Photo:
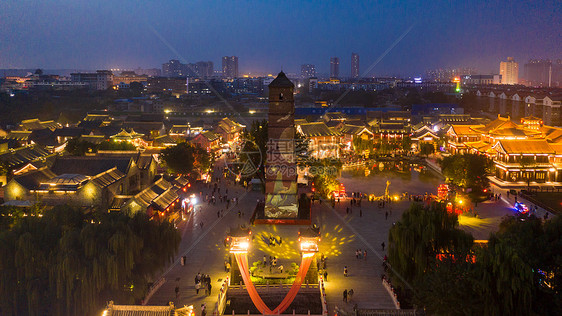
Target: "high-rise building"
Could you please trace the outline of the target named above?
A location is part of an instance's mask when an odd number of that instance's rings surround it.
[[[315,77],[316,75],[315,65],[311,64],[305,64],[301,65],[301,77],[304,79],[309,79],[307,78]]]
[[[339,78],[339,58],[337,57],[332,57],[330,60],[330,78]]]
[[[182,64],[179,60],[171,60],[167,63],[162,64],[162,75],[166,77],[179,77],[186,76],[188,71],[187,70],[187,66],[186,64]]]
[[[200,61],[195,64],[196,72],[197,76],[201,78],[208,78],[213,76],[214,74],[214,66],[212,61]]]
[[[359,78],[359,55],[355,53],[352,53],[351,58],[351,77],[357,79],[355,78]]]
[[[228,78],[237,78],[238,76],[238,57],[236,56],[224,56],[222,59],[222,65],[223,77]]]
[[[507,61],[504,61],[500,62],[500,74],[502,78],[502,84],[518,84],[518,76],[519,72],[518,67],[518,63],[514,61],[513,57],[509,57],[508,56]]]
[[[524,77],[528,85],[535,86],[548,87],[552,86],[553,72],[553,63],[549,60],[535,60],[531,59],[529,62],[524,65]]]

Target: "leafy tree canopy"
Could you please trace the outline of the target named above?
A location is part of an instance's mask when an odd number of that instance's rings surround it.
[[[171,223],[150,220],[146,214],[140,213],[132,216],[122,213],[106,213],[85,215],[81,210],[65,206],[59,206],[44,212],[42,217],[36,216],[21,217],[11,228],[0,232],[0,257],[0,315],[86,315],[97,314],[108,300],[114,300],[121,304],[134,304],[139,302],[147,292],[148,284],[155,274],[174,258],[181,237]]]
[[[442,172],[449,182],[457,186],[465,188],[471,188],[475,190],[480,190],[487,187],[489,182],[486,176],[491,172],[492,164],[491,160],[485,156],[476,154],[456,154],[443,158],[440,162]]]
[[[161,156],[167,167],[170,173],[187,175],[193,171],[206,171],[210,166],[210,156],[208,152],[199,146],[194,146],[186,142],[182,142],[174,146],[168,147],[161,152]]]

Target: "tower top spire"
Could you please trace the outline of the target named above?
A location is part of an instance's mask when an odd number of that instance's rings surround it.
[[[283,71],[281,71],[277,76],[269,85],[270,89],[271,87],[290,88],[294,88],[294,84],[289,80]]]

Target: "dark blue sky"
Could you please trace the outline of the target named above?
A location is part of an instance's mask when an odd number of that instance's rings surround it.
[[[522,64],[530,58],[562,58],[562,26],[560,21],[562,6],[559,1],[458,1],[453,4],[449,1],[218,1],[162,0],[158,1],[52,0],[29,1],[25,0],[1,0],[0,5],[0,68],[113,68],[160,67],[163,62],[175,57],[190,62],[211,59],[219,69],[223,55],[238,55],[241,72],[276,72],[282,67],[287,72],[298,72],[302,63],[314,63],[319,72],[328,72],[330,56],[340,56],[342,75],[349,74],[351,52],[359,52],[362,73],[398,38],[413,24],[413,28],[374,69],[376,75],[398,74],[409,75],[419,74],[430,68],[466,66],[476,67],[483,73],[498,72],[500,60],[512,55]]]

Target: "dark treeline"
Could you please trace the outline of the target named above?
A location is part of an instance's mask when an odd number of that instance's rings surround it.
[[[65,206],[59,206],[40,214],[14,214],[10,220],[4,220],[0,236],[0,315],[92,315],[102,311],[108,299],[123,304],[137,303],[143,298],[154,275],[173,259],[179,244],[180,236],[171,223],[167,222],[152,221],[144,214],[129,215],[121,213],[103,213],[85,214],[80,210]],[[7,212],[1,212],[4,218]]]

